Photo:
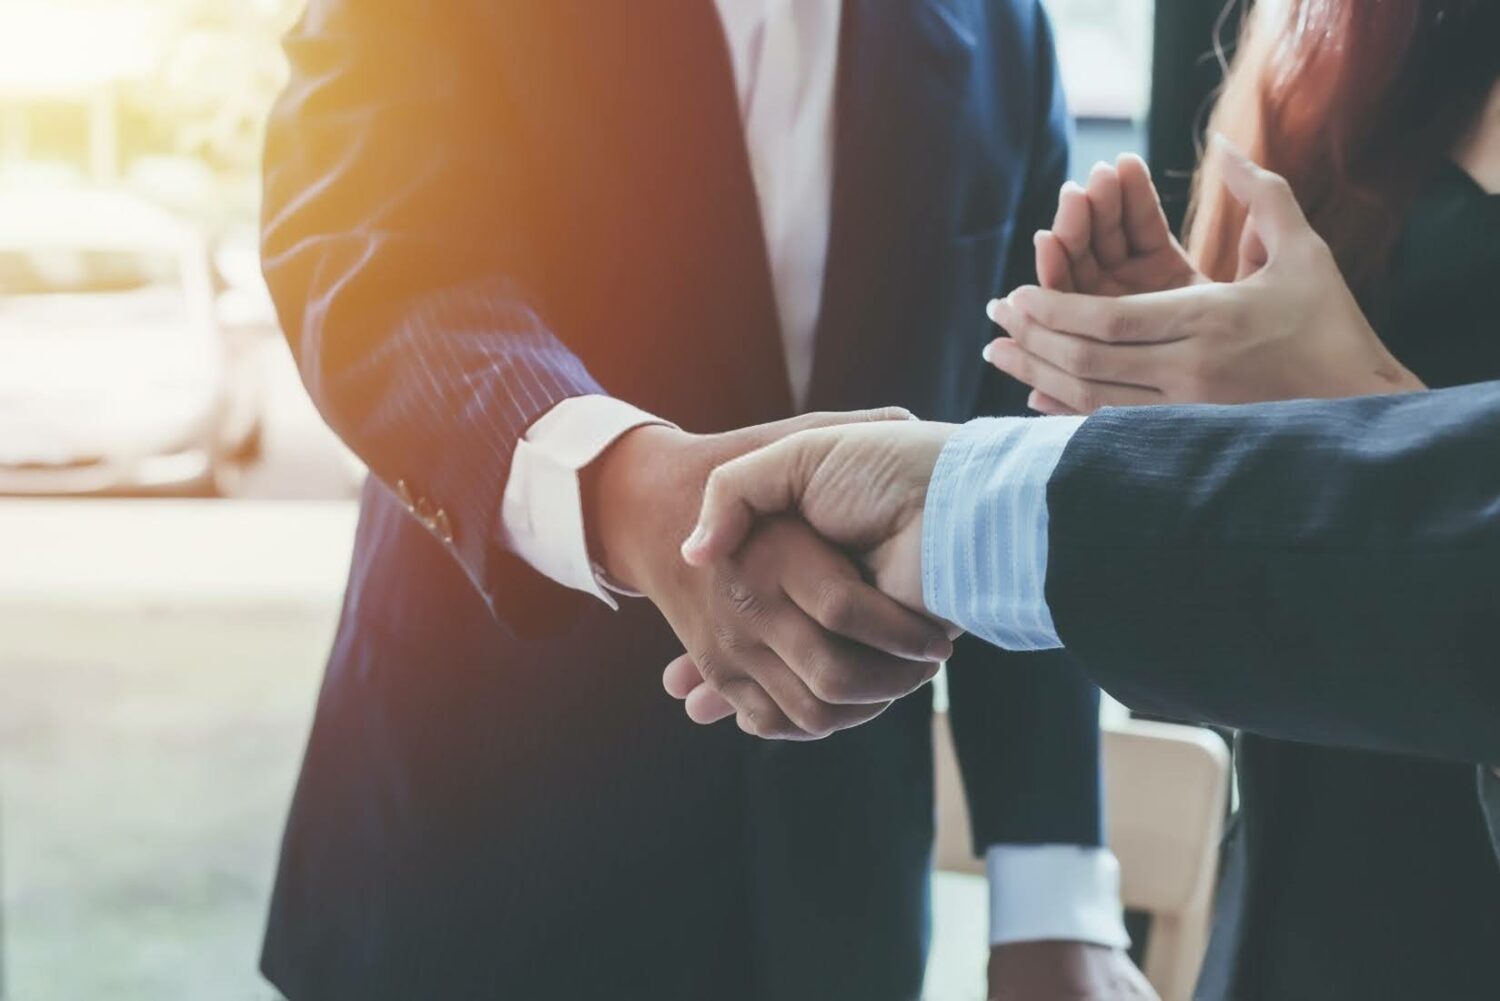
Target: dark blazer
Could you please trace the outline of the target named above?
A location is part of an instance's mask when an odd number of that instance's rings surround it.
[[[500,497],[518,435],[561,398],[605,391],[704,433],[787,416],[791,408],[762,236],[722,32],[708,0],[385,3],[316,0],[288,41],[293,76],[271,119],[265,201],[265,270],[307,386],[327,420],[371,467],[344,610],[286,833],[264,953],[265,972],[290,998],[912,998],[922,981],[932,817],[929,695],[912,696],[872,725],[809,747],[752,743],[727,726],[699,732],[659,690],[659,669],[681,648],[654,608],[635,601],[618,614],[544,579],[497,543]],[[1049,220],[1066,170],[1066,121],[1048,27],[1036,0],[846,0],[838,85],[833,224],[811,399],[817,410],[898,404],[946,421],[1021,408],[1024,394],[979,363],[986,299],[1030,278],[1031,233]],[[953,716],[978,842],[1099,843],[1096,694],[1077,671],[965,644],[951,665]]]
[[[1488,849],[1472,764],[1500,761],[1500,590],[1493,567],[1500,554],[1500,382],[1398,398],[1102,413],[1072,440],[1048,492],[1052,518],[1048,595],[1062,639],[1108,690],[1136,708],[1240,727],[1241,809],[1228,867],[1221,889],[1233,927],[1219,925],[1198,997],[1218,999],[1440,997],[1457,1001],[1494,997],[1493,947],[1500,934],[1500,874]],[[1316,796],[1317,824],[1298,826],[1283,815],[1302,796]],[[1488,805],[1492,832],[1500,805],[1492,794]],[[1331,891],[1347,875],[1345,893]]]
[[[1500,868],[1475,788],[1472,763],[1282,740],[1245,732],[1235,742],[1241,804],[1228,829],[1213,932],[1197,995],[1203,1001],[1245,1001],[1315,995],[1322,1001],[1368,1001],[1373,998],[1441,997],[1446,1001],[1488,1001],[1496,995],[1494,943],[1500,940]],[[1436,388],[1500,379],[1500,340],[1494,336],[1500,296],[1500,203],[1453,163],[1435,170],[1407,209],[1404,227],[1378,282],[1366,287],[1362,305],[1385,344],[1427,385]]]

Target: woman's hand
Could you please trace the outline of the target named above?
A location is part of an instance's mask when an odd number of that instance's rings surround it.
[[[1063,187],[1052,229],[1038,232],[1035,238],[1036,268],[1040,284],[1045,288],[1091,295],[1118,296],[1168,290],[1206,282],[1172,233],[1146,163],[1137,155],[1121,155],[1114,167],[1100,161],[1092,170],[1086,187],[1070,181]]]
[[[1221,140],[1216,140],[1217,155],[1225,157],[1224,182],[1250,212],[1241,252],[1243,278],[1231,284],[1189,280],[1165,290],[1113,298],[1048,289],[1024,288],[990,306],[990,316],[1010,334],[985,349],[988,361],[1034,388],[1033,404],[1047,412],[1090,413],[1101,406],[1191,402],[1234,403],[1279,399],[1352,396],[1418,390],[1423,385],[1396,361],[1374,333],[1344,281],[1328,247],[1309,226],[1285,180],[1262,169]]]
[[[1091,295],[1118,296],[1168,290],[1209,281],[1193,265],[1183,247],[1173,235],[1146,163],[1135,154],[1122,154],[1113,167],[1100,161],[1093,167],[1086,187],[1070,181],[1063,187],[1052,228],[1035,234],[1036,273],[1043,288]],[[1046,414],[1070,414],[1076,411],[1044,393],[1033,391],[1027,405]]]

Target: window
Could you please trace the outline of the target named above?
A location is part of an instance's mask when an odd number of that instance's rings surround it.
[[[1150,93],[1153,0],[1044,0],[1054,24],[1066,91],[1075,116],[1081,119],[1144,120]]]

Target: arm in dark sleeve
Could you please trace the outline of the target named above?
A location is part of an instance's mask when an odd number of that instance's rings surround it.
[[[1099,694],[1091,680],[1064,651],[1021,653],[1004,651],[969,635],[960,639],[948,667],[951,730],[968,801],[973,845],[980,856],[992,845],[1074,845],[1092,847],[1104,844],[1099,757]]]
[[[1063,652],[1013,653],[968,637],[960,640],[949,665],[950,721],[969,803],[974,844],[979,853],[994,844],[1060,844],[1096,846],[1102,843],[1097,689]],[[1003,290],[1035,282],[1033,233],[1050,226],[1069,167],[1070,127],[1050,29],[1044,14],[1036,13],[1036,41],[1029,50],[1035,57],[1036,133],[1008,253]],[[975,416],[1023,412],[1027,390],[991,366],[985,366]],[[983,365],[976,351],[974,364]]]
[[[565,398],[602,391],[575,356],[549,329],[538,298],[530,245],[534,228],[526,216],[526,151],[502,57],[484,51],[492,12],[469,0],[435,6],[316,0],[286,42],[292,76],[270,119],[266,162],[263,243],[264,270],[304,381],[323,417],[386,485],[401,483],[451,524],[451,551],[498,616],[514,619],[513,594],[523,589],[557,588],[500,548],[500,502],[516,442],[534,420]]]
[[[1084,424],[1070,442],[1047,488],[1050,519],[1046,596],[1063,643],[1108,691],[1133,707],[1233,726],[1279,738],[1474,761],[1500,760],[1500,382],[1404,396],[1233,407],[1153,408],[1102,412]]]

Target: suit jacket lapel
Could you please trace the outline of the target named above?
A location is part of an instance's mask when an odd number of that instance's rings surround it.
[[[967,0],[845,0],[837,101],[832,223],[810,401],[816,409],[846,409],[869,404],[859,392],[867,359],[883,357],[884,340],[912,335],[900,322],[879,322],[882,315],[899,308],[900,277],[910,266],[917,249],[934,244],[953,164],[964,93],[968,84],[976,41]]]

